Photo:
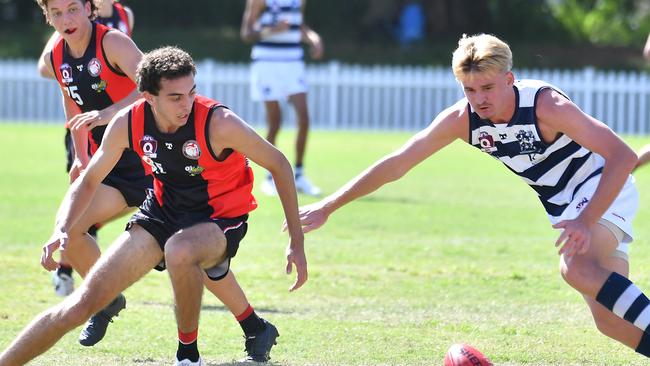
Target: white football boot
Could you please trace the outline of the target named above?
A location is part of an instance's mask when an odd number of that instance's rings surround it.
[[[193,362],[188,359],[184,359],[181,361],[179,361],[178,359],[174,359],[176,360],[175,366],[205,366],[205,364],[202,359],[202,358],[199,357],[199,359],[197,362]]]

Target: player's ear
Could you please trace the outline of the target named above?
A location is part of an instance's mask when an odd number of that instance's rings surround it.
[[[507,83],[510,87],[511,86],[514,84],[515,78],[513,73],[511,72],[513,71],[509,71],[506,73]]]
[[[154,99],[154,95],[147,91],[143,91],[145,92],[142,92],[142,95],[146,101],[150,104],[152,104]]]

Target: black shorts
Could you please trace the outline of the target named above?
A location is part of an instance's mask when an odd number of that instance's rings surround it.
[[[209,218],[178,221],[167,217],[157,203],[154,204],[143,204],[139,211],[134,214],[127,224],[126,230],[130,229],[132,225],[136,224],[142,227],[154,237],[163,251],[167,240],[173,235],[180,230],[204,222],[212,222],[218,225],[223,232],[226,238],[226,259],[222,262],[212,267],[204,270],[210,279],[216,281],[225,277],[229,271],[230,261],[236,254],[238,250],[240,241],[244,238],[247,232],[248,223],[247,225],[248,214],[233,218]],[[154,268],[160,271],[164,270],[166,267],[164,259]],[[154,200],[148,200],[148,203],[152,203]]]
[[[129,179],[120,175],[119,175],[112,172],[101,182],[120,191],[129,207],[139,207],[143,202],[147,196],[147,191],[153,189],[153,180],[151,175],[141,176],[139,175]]]

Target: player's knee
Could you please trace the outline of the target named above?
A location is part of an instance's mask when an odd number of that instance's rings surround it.
[[[71,302],[67,301],[62,303],[55,316],[61,319],[62,323],[69,327],[76,327],[86,322],[95,312],[95,310],[92,305],[91,301],[80,299],[77,302]]]
[[[183,267],[197,262],[193,251],[191,245],[184,240],[180,239],[170,240],[166,243],[165,248],[165,261],[168,268]]]
[[[563,278],[568,284],[580,291],[581,289],[585,288],[587,283],[591,281],[593,277],[593,265],[583,261],[573,260],[566,262],[560,267],[560,271]]]

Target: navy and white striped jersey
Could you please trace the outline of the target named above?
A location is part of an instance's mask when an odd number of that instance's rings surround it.
[[[262,38],[252,47],[251,57],[253,61],[298,61],[303,59],[303,50],[301,44],[301,26],[303,22],[302,7],[302,0],[266,0],[266,7],[255,25],[256,29],[272,26],[283,20],[288,22],[290,26],[288,30],[283,32],[273,34]]]
[[[604,158],[588,150],[563,134],[550,144],[543,141],[537,122],[535,111],[537,96],[541,90],[551,88],[566,96],[562,91],[551,85],[539,80],[520,80],[513,83],[516,97],[516,109],[510,123],[494,124],[488,120],[481,119],[467,103],[470,117],[470,144],[498,159],[536,191],[548,214],[555,217],[560,216],[571,201],[578,190],[586,181],[600,174],[604,165]]]

